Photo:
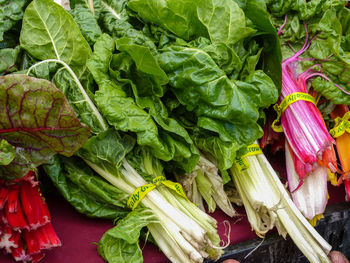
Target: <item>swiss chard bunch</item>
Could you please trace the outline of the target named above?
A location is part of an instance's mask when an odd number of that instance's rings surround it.
[[[174,6],[173,1],[165,1],[164,13],[155,1],[95,1],[94,5],[95,15],[102,31],[110,34],[116,39],[115,44],[111,37],[104,35],[95,43],[93,59],[87,64],[99,86],[99,90],[95,93],[96,103],[107,120],[120,130],[136,132],[138,143],[152,148],[155,156],[164,161],[173,160],[166,163],[166,169],[172,171],[176,168],[178,174],[193,172],[199,159],[199,150],[209,156],[224,176],[223,184],[230,180],[225,171],[231,167],[236,156],[243,154],[247,146],[262,135],[262,130],[256,121],[265,118],[261,109],[276,101],[281,80],[281,57],[276,31],[270,21],[266,9],[257,2],[253,2],[241,7],[231,1],[199,1],[195,2],[179,1]],[[151,142],[148,135],[156,129],[151,120],[155,122],[160,139],[153,138]],[[73,9],[82,8],[83,4],[76,2]],[[256,20],[256,13],[264,14]],[[95,71],[103,69],[103,75]],[[131,116],[130,120],[125,120],[124,116]],[[170,18],[166,13],[174,14]],[[113,114],[117,109],[119,114]]]
[[[287,140],[286,147],[286,160],[289,185],[294,201],[306,217],[311,219],[318,215],[323,213],[327,202],[327,179],[328,169],[333,172],[337,171],[337,165],[335,153],[333,147],[334,141],[328,132],[327,127],[320,112],[317,107],[318,99],[322,96],[334,103],[348,103],[349,98],[349,46],[346,39],[348,34],[350,13],[344,1],[330,0],[332,1],[318,1],[291,3],[276,1],[267,1],[274,24],[278,27],[282,46],[283,61],[282,66],[282,94],[280,98],[281,105],[277,109],[281,117],[281,131],[283,130]]]

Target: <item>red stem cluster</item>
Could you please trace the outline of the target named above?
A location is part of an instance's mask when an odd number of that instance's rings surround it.
[[[37,262],[44,257],[44,250],[62,245],[51,224],[51,219],[47,205],[41,193],[38,181],[35,180],[35,173],[31,170],[24,178],[10,182],[0,181],[0,248],[5,253],[11,254],[16,261],[29,262],[27,261]]]

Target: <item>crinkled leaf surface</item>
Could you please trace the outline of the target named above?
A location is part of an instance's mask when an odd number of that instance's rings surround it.
[[[208,151],[215,156],[219,163],[219,169],[228,169],[232,164],[235,152],[227,155],[226,149],[234,150],[236,151],[250,144],[262,135],[262,131],[257,122],[259,115],[259,108],[268,106],[276,101],[278,96],[278,91],[272,80],[263,71],[255,71],[246,78],[245,82],[241,81],[233,81],[228,78],[224,71],[219,68],[207,53],[200,49],[196,48],[178,47],[174,46],[166,50],[159,55],[158,59],[161,66],[168,75],[171,89],[181,103],[185,106],[188,111],[193,111],[198,117],[196,125],[210,133],[204,136],[203,131],[194,137],[197,144],[203,146],[203,151]],[[218,136],[223,143],[218,144],[219,140],[213,138],[209,139],[210,134]]]
[[[157,220],[153,213],[149,210],[144,208],[139,208],[127,214],[128,216],[118,222],[116,227],[109,230],[104,234],[99,243],[98,247],[98,251],[101,256],[107,261],[111,263],[127,263],[131,262],[136,263],[142,263],[143,261],[142,252],[139,246],[139,238],[141,229],[151,223],[157,222]]]
[[[98,110],[93,109],[86,99],[84,95],[78,87],[76,83],[70,74],[64,69],[59,69],[56,73],[52,79],[52,82],[64,93],[75,112],[83,123],[89,126],[94,134],[96,134],[104,130],[107,125],[105,120],[101,117],[99,112],[95,112]],[[90,96],[93,97],[93,95]]]
[[[129,196],[117,188],[104,181],[100,176],[95,175],[93,171],[88,167],[84,161],[77,157],[68,158],[56,155],[50,162],[44,165],[44,169],[47,174],[63,196],[76,210],[90,217],[105,218],[114,220],[125,217],[130,211],[130,210],[126,208],[126,202]]]
[[[89,45],[80,32],[78,27],[71,15],[68,14],[62,7],[51,0],[35,0],[29,4],[25,11],[20,38],[21,47],[25,49],[30,54],[39,60],[54,59],[61,60],[70,66],[77,76],[80,78],[86,69],[86,63],[91,53]]]
[[[47,73],[45,77],[53,81],[56,85],[66,96],[83,123],[89,125],[94,133],[102,132],[107,126],[106,122],[90,101],[89,97],[94,97],[89,93],[91,86],[89,82],[90,74],[87,70],[87,61],[91,54],[91,50],[88,43],[81,34],[77,25],[70,14],[67,13],[63,8],[52,1],[48,0],[35,0],[27,8],[23,19],[23,23],[20,40],[23,48],[33,56],[41,60],[50,59],[57,59],[63,61],[72,69],[79,79],[83,86],[79,88],[77,82],[66,69],[61,69],[53,68],[54,77]],[[51,69],[55,63],[46,63],[36,67],[33,71],[37,76],[39,70],[47,68]],[[42,78],[44,74],[39,74]],[[98,38],[98,34],[94,38]],[[62,66],[57,63],[56,65]]]
[[[253,22],[256,29],[258,29],[257,36],[256,38],[260,40],[263,44],[263,46],[261,58],[262,68],[267,75],[273,80],[276,86],[280,91],[282,83],[282,71],[281,67],[282,57],[279,38],[277,36],[277,32],[274,26],[271,21],[269,13],[267,11],[266,5],[264,0],[251,0],[246,2],[244,8],[244,12],[247,17]]]
[[[206,28],[208,32],[210,39],[212,43],[224,43],[228,45],[232,45],[240,40],[245,38],[253,34],[255,30],[246,26],[246,22],[245,15],[243,11],[234,1],[230,0],[201,0],[196,2],[198,18]]]
[[[344,5],[344,1],[340,0],[314,0],[310,1],[306,0],[295,1],[273,0],[266,0],[267,4],[271,13],[276,16],[281,17],[287,13],[292,13],[290,12],[295,11],[299,14],[300,19],[305,20],[309,19],[314,16],[324,12],[332,6],[340,5]]]
[[[78,0],[80,1],[75,1],[74,9],[73,7],[69,13],[73,16],[74,20],[77,24],[82,34],[89,44],[92,45],[95,43],[98,38],[102,33],[102,32],[97,22],[97,20],[95,16],[89,8],[87,1],[83,0]]]
[[[125,157],[132,149],[134,146],[134,140],[129,135],[125,135],[121,136],[115,129],[111,128],[103,132],[90,138],[84,146],[79,150],[78,155],[85,159],[102,168],[108,170],[112,174],[118,175],[119,174],[118,170],[122,163],[122,161]]]
[[[201,1],[183,0],[132,0],[128,2],[128,7],[136,12],[144,19],[159,25],[180,37],[186,40],[189,40],[195,36],[208,36],[208,33],[205,27],[199,20],[197,13],[197,6],[203,3]]]
[[[152,54],[149,48],[139,45],[133,43],[132,39],[124,38],[116,40],[117,48],[120,51],[125,52],[131,57],[135,64],[138,71],[142,74],[141,79],[147,79],[143,82],[136,86],[146,86],[141,88],[145,90],[149,89],[148,94],[153,95],[153,94],[159,97],[163,96],[164,91],[161,86],[167,84],[168,80],[167,76],[163,70],[159,66],[155,58]],[[145,92],[142,93],[145,94]]]
[[[16,61],[17,61],[20,50],[19,46],[15,48],[8,48],[0,49],[0,74],[5,73],[3,72],[10,73],[16,70]]]
[[[160,139],[168,146],[170,158],[174,161],[187,172],[192,171],[199,159],[199,155],[194,146],[193,142],[185,129],[174,119],[169,117],[167,110],[163,103],[159,97],[163,96],[164,90],[163,85],[168,83],[168,79],[165,73],[159,66],[155,58],[151,53],[148,47],[144,47],[134,44],[127,45],[128,40],[126,38],[117,40],[117,45],[118,49],[128,54],[131,58],[131,60],[125,57],[127,63],[122,63],[118,60],[114,64],[112,58],[111,67],[115,67],[110,70],[111,75],[116,76],[117,80],[131,85],[137,105],[148,112],[152,117],[154,121],[158,126],[158,131]],[[127,64],[128,61],[132,63],[128,66],[128,72],[123,68],[123,64]],[[137,68],[133,70],[134,63]],[[124,80],[121,76],[125,78]]]
[[[195,112],[198,117],[198,124],[201,128],[205,126],[211,131],[218,132],[221,138],[226,141],[230,141],[240,133],[240,141],[249,140],[249,133],[243,132],[243,130],[254,130],[255,135],[260,132],[257,128],[256,121],[258,117],[258,108],[272,103],[276,100],[278,95],[277,90],[270,78],[261,71],[256,71],[249,77],[243,86],[240,82],[236,84],[227,77],[224,71],[219,68],[206,52],[196,48],[174,47],[164,52],[158,57],[160,65],[168,75],[172,90],[181,103],[186,106],[187,110]],[[210,118],[212,121],[205,121]]]
[[[8,143],[6,140],[2,139],[0,141],[0,165],[9,165],[14,158],[15,156],[15,147]]]
[[[48,161],[54,154],[59,153],[66,156],[70,156],[82,146],[86,141],[89,135],[89,128],[82,124],[79,120],[63,94],[49,81],[19,74],[17,75],[7,75],[0,78],[0,139],[4,139],[16,148],[16,156],[10,165],[0,167],[0,176],[11,178],[15,177],[20,178],[25,175],[28,170]]]
[[[169,118],[166,109],[160,100],[156,96],[144,97],[139,97],[139,93],[143,94],[143,84],[148,83],[149,87],[155,87],[147,91],[147,95],[160,95],[164,93],[160,84],[167,82],[167,77],[161,68],[156,64],[150,63],[155,60],[148,48],[144,48],[135,44],[129,47],[128,52],[136,51],[145,56],[135,57],[129,61],[128,67],[136,63],[136,74],[132,71],[128,73],[131,79],[123,80],[120,77],[120,72],[126,63],[118,61],[115,63],[119,68],[110,69],[109,60],[113,65],[112,56],[115,49],[113,40],[107,35],[103,35],[95,44],[93,55],[89,61],[88,66],[99,86],[99,90],[96,92],[95,97],[98,107],[106,118],[109,124],[122,131],[127,131],[136,133],[138,145],[147,147],[158,158],[165,161],[169,161],[173,160],[186,170],[192,170],[198,160],[199,156],[195,149],[192,141],[184,128],[180,126],[176,120]],[[123,83],[116,84],[110,75],[114,75],[119,81],[126,82],[133,87],[135,98],[129,96],[122,87]],[[121,45],[122,50],[125,45]]]
[[[350,10],[344,6],[344,2],[339,0],[332,0],[322,1],[316,0],[308,2],[302,1],[292,4],[292,2],[268,1],[268,6],[273,15],[273,22],[277,28],[281,26],[285,19],[279,16],[284,14],[292,9],[296,11],[288,15],[287,23],[280,36],[282,47],[283,58],[286,59],[294,54],[293,50],[288,46],[292,46],[296,50],[300,49],[305,40],[306,34],[303,24],[305,19],[310,19],[306,23],[309,36],[309,40],[313,39],[309,48],[302,56],[306,58],[311,58],[315,60],[299,62],[303,71],[316,64],[320,64],[322,66],[314,69],[320,71],[332,81],[330,82],[320,77],[310,79],[313,89],[336,104],[350,104],[350,96],[341,91],[334,83],[338,84],[341,88],[348,92],[350,91],[350,51],[347,39],[349,32]]]
[[[127,10],[126,6],[128,1],[126,0],[95,0],[94,3],[95,11],[99,18],[99,24],[103,31],[111,35],[112,37],[117,38],[126,37],[130,39],[133,39],[134,43],[142,45],[149,47],[152,51],[156,51],[156,46],[152,38],[140,29],[139,28],[143,26],[138,23],[136,28],[132,23],[132,18],[134,17],[129,15],[130,10]]]
[[[11,29],[16,23],[22,19],[25,5],[27,1],[28,0],[1,0],[0,3],[0,41],[4,40],[3,39],[3,34]]]
[[[89,69],[93,75],[95,80],[99,86],[99,90],[96,92],[95,97],[98,107],[111,125],[122,131],[129,131],[136,132],[138,144],[151,147],[155,150],[155,154],[161,158],[166,158],[166,160],[170,160],[167,153],[168,150],[166,145],[161,142],[158,136],[158,130],[156,125],[149,114],[141,108],[137,106],[133,98],[127,96],[127,95],[122,88],[114,83],[109,75],[109,62],[115,47],[113,39],[105,33],[96,43],[94,47],[94,53],[88,63]]]

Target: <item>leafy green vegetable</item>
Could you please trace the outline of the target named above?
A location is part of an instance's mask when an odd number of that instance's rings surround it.
[[[223,182],[227,181],[227,169],[231,167],[236,155],[244,154],[245,148],[263,134],[258,122],[261,118],[262,109],[275,102],[281,81],[280,68],[281,56],[276,31],[271,23],[263,1],[201,0],[94,0],[92,5],[85,0],[71,0],[69,13],[51,0],[34,0],[28,5],[23,18],[20,38],[21,58],[13,50],[3,67],[7,73],[10,68],[24,70],[29,74],[52,81],[65,95],[77,115],[74,120],[78,118],[90,127],[93,134],[86,143],[81,139],[83,146],[74,157],[53,156],[54,151],[45,154],[46,159],[38,161],[33,165],[45,163],[44,169],[64,197],[80,212],[92,217],[120,219],[117,227],[108,231],[100,241],[99,252],[108,262],[142,262],[142,255],[138,242],[141,229],[146,226],[166,255],[178,262],[202,262],[205,256],[216,260],[221,254],[215,220],[200,210],[186,199],[176,195],[172,190],[161,185],[148,194],[137,209],[127,216],[126,201],[136,188],[150,182],[157,176],[163,176],[163,166],[167,171],[192,172],[196,165],[201,166],[206,177],[200,178],[203,196],[213,190],[207,198],[211,203],[211,208],[215,207],[215,201],[221,208],[230,204],[223,190]],[[199,162],[198,146],[213,163],[205,169]],[[32,103],[43,115],[48,107],[40,104],[41,108]],[[0,135],[0,139],[4,139],[18,150],[19,145]],[[215,170],[216,179],[211,178],[208,169]],[[38,149],[47,151],[52,148],[40,145]],[[18,153],[9,165],[17,162]],[[229,213],[234,214],[232,207],[227,207]],[[219,175],[216,166],[220,168],[223,178]],[[345,50],[347,39],[342,42]],[[14,48],[15,40],[9,47]]]
[[[6,140],[2,139],[0,141],[0,165],[9,165],[15,157],[15,147],[8,143]]]
[[[107,124],[96,108],[89,96],[88,91],[89,73],[87,70],[87,61],[91,54],[91,50],[88,44],[82,35],[73,19],[63,8],[52,1],[48,0],[35,0],[27,7],[23,20],[23,25],[20,38],[22,47],[28,51],[31,55],[41,60],[44,60],[30,67],[29,71],[32,70],[37,74],[43,68],[47,78],[52,79],[47,74],[47,66],[50,71],[51,67],[54,62],[64,66],[65,71],[54,69],[55,75],[52,80],[65,94],[76,112],[83,122],[89,125],[95,134],[107,128]],[[51,17],[47,10],[53,10],[56,15]],[[51,65],[43,65],[44,62],[52,62]],[[81,83],[86,84],[84,89]],[[36,39],[40,36],[39,40]]]
[[[291,1],[275,0],[266,0],[269,7],[270,12],[274,15],[278,16],[278,17],[282,16],[287,13],[295,11],[297,12],[301,20],[306,20],[316,15],[324,12],[332,6],[340,5],[344,5],[344,1],[340,0],[318,0],[308,1],[304,0],[295,2]]]
[[[136,12],[144,19],[159,25],[182,38],[189,40],[195,36],[208,36],[207,30],[199,20],[197,13],[197,6],[201,4],[201,1],[181,0],[177,1],[169,0],[132,0],[128,2],[128,7]]]
[[[196,2],[198,17],[207,30],[212,43],[224,43],[230,46],[243,39],[253,34],[255,30],[246,26],[245,14],[239,7],[236,3],[231,0],[224,0],[220,1],[216,0],[206,1],[202,0]]]
[[[329,79],[318,77],[311,80],[312,88],[319,93],[336,104],[350,104],[350,96],[343,94],[350,91],[349,76],[350,52],[347,40],[348,30],[349,26],[350,12],[348,8],[344,7],[344,2],[339,0],[330,0],[326,1],[321,1],[299,2],[294,5],[288,2],[268,1],[268,7],[274,16],[273,21],[276,27],[280,27],[284,20],[278,16],[288,13],[287,22],[280,35],[282,46],[282,50],[284,59],[292,56],[294,52],[290,46],[299,51],[306,37],[306,33],[302,23],[306,24],[309,35],[309,39],[313,39],[308,49],[303,55],[305,58],[312,59],[301,63],[303,71],[316,64],[322,65],[316,69],[315,67],[314,72],[318,71]]]
[[[107,125],[104,120],[94,108],[92,108],[90,102],[86,98],[86,92],[83,93],[78,87],[77,84],[69,73],[65,69],[61,69],[55,72],[57,73],[53,76],[52,81],[65,95],[69,101],[74,110],[82,122],[90,127],[93,133],[98,134],[96,133],[102,132]]]
[[[10,73],[14,71],[16,71],[16,61],[17,61],[20,50],[19,46],[15,48],[10,48],[0,49],[0,58],[1,56],[0,65],[0,74],[6,73]]]
[[[78,211],[90,217],[105,218],[116,220],[116,219],[125,217],[130,212],[129,209],[125,208],[128,195],[106,182],[100,177],[95,175],[93,171],[80,159],[76,157],[67,158],[59,156],[55,156],[49,163],[44,165],[45,171],[55,185],[66,200]]]
[[[118,169],[121,165],[122,161],[125,157],[132,149],[134,145],[134,141],[131,137],[127,135],[123,136],[119,135],[117,131],[111,128],[95,136],[90,138],[84,146],[79,150],[78,154],[85,159],[108,170],[109,169],[116,175],[118,175]]]
[[[135,63],[137,71],[142,74],[141,78],[147,80],[140,83],[135,82],[137,87],[141,86],[142,90],[146,90],[139,95],[147,95],[146,91],[150,95],[155,95],[159,97],[162,97],[164,93],[162,86],[168,83],[168,79],[165,73],[159,66],[155,58],[148,47],[144,47],[133,43],[131,39],[126,38],[122,38],[117,40],[116,44],[118,50],[126,53],[130,56]],[[134,80],[137,81],[137,79]]]
[[[166,145],[163,145],[158,136],[158,131],[157,127],[149,115],[142,109],[137,106],[133,98],[127,97],[127,95],[120,87],[113,83],[108,73],[110,59],[114,50],[114,41],[107,35],[103,35],[95,45],[93,55],[89,61],[88,66],[99,86],[99,90],[96,92],[95,97],[98,107],[106,118],[109,124],[123,131],[132,131],[138,133],[138,143],[141,145],[146,145],[154,148],[156,157],[157,156],[169,159],[167,152],[168,150]]]
[[[117,226],[109,230],[104,234],[99,243],[98,247],[98,251],[101,256],[106,260],[111,263],[125,263],[132,262],[143,263],[142,252],[139,246],[139,238],[141,229],[151,223],[157,222],[157,219],[150,210],[143,208],[129,213],[126,217],[118,222]]]
[[[93,45],[100,36],[101,36],[102,32],[97,22],[97,19],[89,8],[87,1],[83,0],[78,0],[80,1],[74,1],[74,7],[70,12],[78,26],[83,36],[87,41],[89,45]]]
[[[66,156],[70,156],[86,142],[89,134],[89,128],[84,125],[79,121],[64,95],[51,83],[46,80],[29,77],[25,75],[17,74],[19,75],[7,75],[0,78],[0,139],[4,139],[16,148],[16,156],[9,166],[0,166],[0,177],[7,178],[20,178],[26,174],[28,170],[48,161],[54,154],[59,153]]]
[[[211,44],[210,42],[210,44],[202,47],[202,49],[210,55],[210,56],[221,69],[224,70],[227,75],[235,76],[232,78],[236,78],[241,70],[243,64],[241,59],[234,50],[227,45],[223,43],[217,43]]]
[[[277,37],[277,33],[275,28],[271,21],[266,5],[264,0],[251,0],[246,2],[246,4],[243,10],[246,16],[254,23],[254,27],[258,30],[256,39],[262,41],[263,45],[261,60],[262,68],[264,71],[274,82],[279,91],[281,90],[282,82],[281,75],[282,77],[282,71],[281,67],[282,57],[279,38]]]
[[[157,64],[153,64],[155,60],[147,48],[144,48],[137,45],[131,45],[127,50],[132,54],[131,50],[140,52],[146,56],[134,57],[139,78],[133,83],[131,80],[127,81],[132,87],[134,92],[136,101],[125,92],[120,85],[116,85],[109,73],[112,75],[113,73],[108,62],[112,59],[112,53],[115,51],[114,42],[108,35],[104,35],[95,43],[93,55],[89,61],[88,66],[99,86],[99,90],[95,94],[96,103],[103,114],[111,125],[122,131],[128,131],[135,132],[137,136],[137,141],[139,145],[148,147],[157,158],[166,161],[174,160],[184,169],[189,171],[193,169],[199,157],[198,153],[195,149],[192,141],[184,128],[180,126],[176,120],[169,118],[166,109],[160,100],[155,97],[139,97],[139,93],[143,94],[139,91],[138,87],[145,87],[140,84],[145,83],[144,78],[146,77],[150,86],[154,87],[153,92],[149,89],[147,95],[151,95],[155,93],[159,95],[163,95],[161,84],[167,82],[167,77]],[[125,81],[120,78],[120,69],[113,75],[121,81]],[[126,48],[119,42],[121,49]],[[123,63],[115,63],[119,66],[123,66]]]
[[[158,58],[160,65],[168,75],[172,91],[176,96],[180,103],[186,106],[186,110],[195,112],[198,117],[196,125],[201,128],[216,133],[222,141],[232,143],[236,151],[240,149],[245,145],[251,144],[254,140],[262,135],[262,131],[260,127],[256,122],[259,116],[258,107],[265,107],[277,100],[278,93],[272,81],[266,74],[261,71],[256,71],[246,78],[246,82],[238,81],[231,81],[226,75],[215,63],[207,53],[200,49],[175,46],[165,50]],[[233,159],[226,161],[228,156],[215,156],[217,160],[231,165],[219,168],[221,169],[228,169],[232,164]],[[214,146],[213,143],[218,141],[214,139],[207,143],[202,141],[201,145],[209,145]],[[212,155],[218,152],[211,151]],[[223,159],[217,157],[224,157],[224,161]],[[233,158],[232,154],[229,155]]]
[[[81,34],[77,25],[72,18],[62,7],[50,0],[35,0],[30,4],[29,4],[25,11],[20,39],[21,47],[25,49],[31,55],[40,60],[53,59],[61,60],[70,66],[79,79],[81,77],[86,69],[86,64],[91,52],[89,45]]]
[[[0,42],[1,40],[2,42],[4,33],[10,30],[16,23],[22,19],[23,15],[23,11],[27,1],[25,0],[1,0],[0,3]]]
[[[194,205],[183,198],[178,199],[170,192],[160,187],[160,189],[154,189],[144,197],[141,204],[151,209],[154,214],[161,225],[154,228],[150,225],[147,225],[153,236],[164,252],[173,257],[180,259],[180,262],[189,262],[189,257],[186,251],[192,251],[194,256],[199,260],[203,260],[202,255],[198,252],[197,247],[209,254],[209,257],[216,258],[221,254],[221,250],[216,248],[220,240],[215,229],[216,221],[204,214]],[[126,193],[131,194],[135,191],[135,188],[146,184],[145,179],[130,165],[125,157],[129,152],[133,146],[129,136],[125,135],[119,135],[114,129],[110,129],[89,139],[89,140],[79,152],[79,154],[86,162],[86,163],[109,182]],[[120,242],[116,242],[108,241],[104,247],[104,251],[100,251],[101,255],[109,261],[113,261],[115,255],[120,262],[120,252],[116,254],[115,250],[120,251],[124,249],[127,253],[122,252],[122,256],[128,256],[130,252],[124,241]],[[132,239],[132,256],[134,260],[142,260],[140,253],[134,254],[137,249],[137,243]],[[138,238],[139,232],[135,233],[126,226],[126,231],[132,231],[131,237]],[[189,242],[197,242],[192,248]],[[206,242],[207,238],[210,238],[210,242]],[[125,220],[126,224],[131,221]],[[148,167],[149,163],[143,165]],[[184,212],[179,214],[179,210]],[[118,234],[115,235],[119,238]]]
[[[115,38],[128,37],[126,38],[132,39],[135,44],[143,45],[149,47],[153,51],[157,50],[154,42],[150,35],[144,34],[146,33],[142,29],[142,24],[135,22],[134,15],[130,14],[130,11],[126,7],[128,0],[95,0],[94,3],[94,7],[99,18],[99,23],[104,32],[109,34]]]

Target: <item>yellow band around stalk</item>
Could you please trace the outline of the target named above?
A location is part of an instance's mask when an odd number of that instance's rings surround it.
[[[296,92],[286,96],[283,100],[279,105],[277,104],[274,105],[274,109],[277,113],[277,117],[275,121],[271,124],[272,129],[276,132],[283,132],[283,129],[281,124],[276,124],[280,122],[280,119],[283,112],[292,104],[296,102],[301,100],[311,102],[316,106],[316,102],[314,97],[307,93],[300,92]]]
[[[349,122],[350,116],[350,111],[348,112],[346,112],[342,118],[338,117],[335,120],[335,124],[334,128],[329,131],[330,135],[334,138],[335,138],[339,137],[345,133],[345,132],[350,133],[350,120]]]
[[[187,199],[182,187],[181,184],[172,182],[173,181],[168,180],[163,176],[159,176],[155,178],[154,178],[152,182],[148,184],[138,187],[129,198],[127,202],[127,206],[133,210],[134,210],[138,205],[147,194],[158,186],[163,185],[173,190],[178,194],[186,199]]]
[[[247,147],[248,152],[244,155],[235,159],[235,163],[236,167],[240,172],[249,168],[249,164],[247,160],[246,159],[247,156],[249,156],[261,154],[263,153],[259,145],[257,144],[253,144]]]

